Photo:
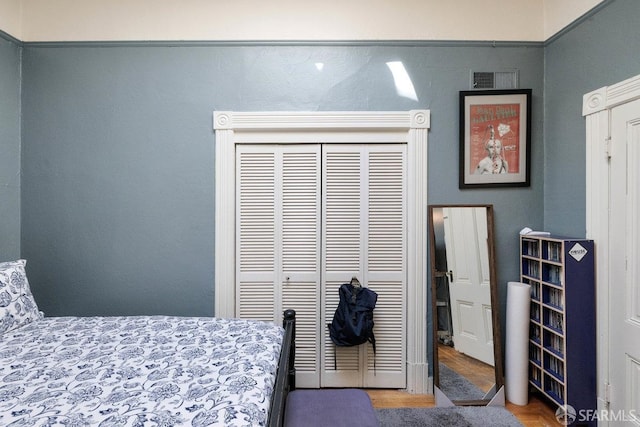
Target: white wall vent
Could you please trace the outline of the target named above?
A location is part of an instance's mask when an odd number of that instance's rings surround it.
[[[518,70],[512,70],[510,71],[495,71],[485,72],[471,71],[471,89],[514,89],[518,87]]]

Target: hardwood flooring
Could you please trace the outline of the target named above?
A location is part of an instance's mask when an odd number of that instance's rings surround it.
[[[525,427],[556,427],[560,425],[555,416],[556,407],[546,400],[544,397],[535,394],[530,396],[528,404],[524,406],[515,405],[507,401],[506,408],[514,414]]]
[[[495,376],[493,367],[457,351],[452,347],[444,345],[438,345],[438,355],[439,361],[451,369],[459,373],[481,390],[485,392],[489,391],[495,382]]]
[[[526,427],[557,427],[560,425],[555,416],[555,407],[542,398],[535,394],[530,396],[528,405],[522,406],[516,405],[509,402],[506,403],[506,408],[515,415],[522,424]],[[375,408],[425,407],[435,407],[434,395],[419,395],[411,394],[398,390],[372,389],[366,389],[369,395]]]
[[[439,359],[449,367],[464,375],[470,381],[484,391],[488,391],[494,383],[493,367],[468,357],[447,346],[439,346]],[[540,395],[531,394],[527,405],[523,406],[517,405],[507,402],[505,407],[514,414],[525,427],[556,427],[560,425],[555,416],[556,407]],[[435,400],[433,395],[416,395],[397,390],[367,389],[369,395],[375,408],[424,407],[435,407]]]

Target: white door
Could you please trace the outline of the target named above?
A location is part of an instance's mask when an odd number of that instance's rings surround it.
[[[236,261],[237,316],[279,322],[283,308],[293,308],[297,311],[296,340],[296,379],[298,387],[406,387],[405,310],[406,275],[406,145],[326,145],[314,144],[298,145],[241,145],[237,146],[236,191]],[[374,315],[377,350],[375,356],[370,345],[335,349],[329,337],[327,327],[337,306],[339,285],[348,281],[356,275],[362,283],[377,292],[379,296]]]
[[[611,109],[611,175],[610,234],[609,238],[610,256],[610,302],[609,367],[610,391],[610,408],[613,414],[626,414],[629,425],[640,425],[640,419],[633,420],[629,415],[635,413],[640,418],[640,350],[640,218],[638,211],[640,200],[640,99]]]
[[[492,366],[494,366],[489,263],[488,265],[487,220],[485,208],[443,208],[446,253],[450,284],[449,285],[454,347],[459,351]]]
[[[244,318],[281,322],[283,309],[293,307],[296,311],[296,384],[301,387],[319,387],[319,364],[318,345],[320,333],[317,319],[320,308],[320,147],[316,145],[262,146],[237,146],[237,185],[236,210],[238,214],[236,240],[237,316]]]
[[[406,388],[405,312],[406,276],[406,145],[323,145],[323,303],[322,324],[325,325],[322,344],[322,372],[321,383],[323,387],[371,387]],[[326,325],[330,323],[338,303],[338,287],[349,280],[354,276],[379,295],[374,313],[374,332],[376,339],[376,354],[369,343],[353,347],[336,347],[330,339]]]

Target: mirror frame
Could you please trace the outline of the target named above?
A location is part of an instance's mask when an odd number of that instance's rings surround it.
[[[433,347],[433,382],[436,387],[440,387],[439,368],[437,322],[437,311],[435,255],[436,249],[433,215],[435,209],[450,208],[487,208],[487,235],[490,283],[490,297],[492,308],[492,324],[494,355],[494,367],[495,379],[494,392],[498,392],[504,385],[504,374],[500,317],[500,306],[496,273],[495,256],[494,221],[493,204],[435,204],[428,206],[428,223],[431,281],[431,300]],[[490,402],[490,398],[475,400],[455,400],[451,402],[458,406],[482,406]]]

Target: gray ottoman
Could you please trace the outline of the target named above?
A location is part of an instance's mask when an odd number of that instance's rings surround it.
[[[288,394],[285,412],[284,427],[379,427],[377,417],[368,394],[364,391],[359,389],[298,389]]]

